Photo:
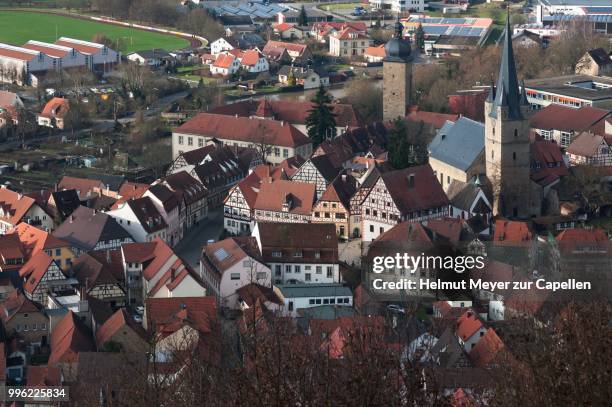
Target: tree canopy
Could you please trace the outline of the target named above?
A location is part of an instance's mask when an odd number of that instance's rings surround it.
[[[327,93],[322,84],[312,100],[313,106],[308,112],[308,116],[306,119],[306,126],[308,131],[308,135],[311,139],[315,147],[316,146],[325,140],[336,136],[336,124],[335,115],[332,111],[330,104],[332,100],[331,96]]]

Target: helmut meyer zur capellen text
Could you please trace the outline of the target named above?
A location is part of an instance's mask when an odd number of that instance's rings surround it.
[[[472,279],[457,281],[444,281],[440,279],[421,278],[417,280],[407,278],[391,281],[387,281],[381,278],[372,280],[372,285],[375,290],[463,290],[471,289],[492,291],[497,290],[528,290],[533,289],[557,291],[562,290],[591,290],[591,283],[587,281],[578,281],[574,279],[569,279],[565,281],[548,281],[543,278],[539,278],[534,281],[487,281],[480,279]],[[372,269],[373,273],[378,274],[385,272],[395,274],[396,271],[403,271],[402,275],[409,273],[413,275],[419,270],[430,269],[453,269],[458,273],[463,273],[467,270],[484,269],[486,265],[484,256],[427,256],[423,254],[419,256],[413,256],[406,253],[398,253],[394,256],[374,256]]]

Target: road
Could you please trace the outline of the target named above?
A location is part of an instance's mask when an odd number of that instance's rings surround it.
[[[181,241],[174,249],[177,254],[191,265],[195,270],[199,270],[199,261],[202,248],[208,240],[213,239],[216,241],[219,237],[223,229],[223,208],[221,207],[210,211],[206,220],[200,223],[200,225],[186,233],[184,237]]]

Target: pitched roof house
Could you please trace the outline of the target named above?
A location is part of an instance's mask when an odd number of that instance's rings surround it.
[[[338,254],[338,243],[334,224],[312,223],[305,224],[285,223],[272,223],[258,222],[252,234],[256,239],[263,259],[272,271],[275,284],[287,283],[293,281],[307,284],[340,282]]]
[[[118,347],[123,352],[130,354],[135,354],[147,352],[148,346],[146,341],[147,333],[140,324],[136,323],[132,317],[126,311],[124,307],[117,311],[96,330],[95,340],[98,351],[103,351],[107,349],[115,349]]]
[[[53,236],[57,237],[68,242],[77,256],[82,251],[116,249],[124,243],[134,242],[134,238],[113,218],[107,214],[81,206],[72,213],[68,219],[53,232]]]
[[[239,307],[237,291],[242,287],[249,284],[257,284],[267,287],[272,287],[270,270],[262,258],[255,238],[250,236],[232,237],[204,246],[200,262],[200,274],[211,288],[213,293],[218,297],[221,305],[233,309]]]
[[[77,362],[79,353],[91,351],[95,350],[91,332],[73,311],[69,311],[57,324],[53,329],[51,333],[50,343],[51,351],[48,361],[48,366],[69,366]]]
[[[21,222],[14,230],[22,244],[28,258],[39,251],[43,251],[53,258],[64,271],[70,267],[75,256],[68,242],[55,236],[48,232],[44,231],[26,223]]]
[[[71,287],[66,277],[56,261],[51,258],[46,252],[41,251],[34,254],[24,265],[20,270],[19,274],[24,280],[23,290],[28,298],[39,303],[46,304],[48,295],[51,292]]]
[[[104,253],[102,252],[98,255],[86,253],[81,254],[74,262],[73,267],[73,272],[79,283],[90,297],[109,302],[112,307],[117,307],[125,304],[126,296],[123,288],[113,271],[113,267],[117,268],[116,258],[112,259],[110,252]],[[115,264],[112,263],[115,259]]]
[[[334,157],[330,154],[324,154],[311,157],[294,173],[291,179],[294,181],[308,183],[312,183],[316,185],[316,198],[319,199],[327,187],[338,175],[342,169],[341,165],[334,161]]]
[[[315,199],[315,185],[308,183],[280,180],[272,181],[268,182],[264,180],[261,185],[253,206],[254,212],[254,220],[258,222],[264,221],[275,222],[292,222],[305,223],[309,222],[312,215],[312,209]]]
[[[19,270],[24,264],[26,257],[26,253],[17,233],[10,233],[12,234],[0,235],[0,271],[5,272]]]
[[[64,121],[70,109],[70,105],[69,100],[64,98],[55,97],[46,103],[41,113],[37,117],[37,122],[39,126],[53,127],[64,130],[65,125]]]
[[[54,227],[54,222],[51,216],[42,208],[38,205],[34,199],[17,192],[11,190],[3,186],[0,190],[0,234],[4,234],[22,222],[24,222],[35,225],[47,230],[52,230]]]
[[[612,69],[612,60],[608,52],[601,48],[594,49],[591,49],[586,52],[578,62],[575,70],[576,74],[584,74],[598,76],[604,76],[608,75]]]

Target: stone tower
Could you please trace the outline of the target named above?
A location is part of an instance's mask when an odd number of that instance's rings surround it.
[[[487,177],[491,184],[493,195],[493,214],[511,218],[527,218],[532,215],[539,215],[532,210],[532,197],[530,175],[530,148],[528,115],[531,109],[527,101],[524,86],[522,94],[519,88],[512,45],[510,26],[508,17],[503,45],[501,63],[498,80],[496,88],[492,84],[490,93],[485,103],[485,139],[486,171]]]
[[[410,42],[403,38],[403,27],[398,17],[395,26],[395,32],[393,38],[389,40],[385,46],[385,52],[386,56],[383,60],[383,121],[390,121],[400,117],[405,117],[408,106],[410,102],[412,77],[412,59]]]

